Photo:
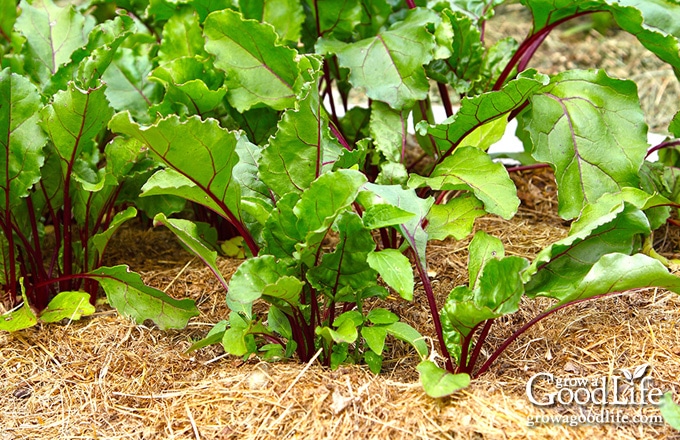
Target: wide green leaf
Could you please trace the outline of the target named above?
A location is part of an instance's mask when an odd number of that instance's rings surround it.
[[[469,279],[469,285],[473,289],[477,287],[482,274],[483,269],[487,262],[493,259],[502,259],[505,255],[504,247],[501,240],[488,234],[484,231],[480,229],[475,235],[471,241],[469,247],[468,269]]]
[[[484,203],[485,210],[507,219],[511,218],[516,212],[520,203],[515,186],[503,165],[492,161],[488,154],[475,147],[459,147],[452,154],[437,165],[428,178],[413,174],[409,180],[409,187],[414,188],[428,186],[435,190],[459,190],[463,189],[472,190],[475,196]]]
[[[38,91],[26,78],[10,73],[10,68],[0,71],[0,149],[4,153],[0,155],[0,206],[4,208],[8,206],[15,206],[22,198],[27,196],[30,188],[40,180],[40,168],[43,164],[44,160],[42,149],[47,139],[38,126],[39,111],[42,107]]]
[[[105,95],[105,86],[100,83],[98,87],[85,90],[80,89],[73,83],[69,83],[67,90],[60,91],[54,96],[53,103],[44,108],[41,112],[41,125],[53,144],[60,161],[64,179],[70,179],[72,171],[77,179],[94,184],[98,178],[92,178],[89,173],[97,172],[91,168],[92,164],[82,167],[74,166],[82,154],[86,159],[97,156],[95,139],[103,130],[113,114]]]
[[[161,85],[149,80],[149,75],[154,67],[147,50],[138,49],[134,50],[123,46],[116,52],[113,60],[102,76],[103,81],[107,84],[107,91],[106,95],[113,108],[117,111],[129,111],[139,122],[149,122],[153,119],[149,114],[150,107],[159,101],[162,91]]]
[[[564,218],[570,219],[576,217],[586,203],[593,202],[606,192],[617,192],[627,186],[637,187],[639,183],[638,173],[647,151],[647,129],[638,99],[635,83],[610,78],[602,71],[569,71],[554,77],[549,85],[531,98],[532,104],[526,117],[528,121],[526,128],[530,134],[533,147],[533,155],[536,160],[549,163],[553,166],[558,184],[559,214]]]
[[[369,326],[361,328],[361,335],[364,339],[369,348],[375,353],[380,355],[383,351],[385,342],[387,335],[387,331],[384,327],[380,326]]]
[[[183,121],[176,115],[167,117],[148,127],[143,127],[132,121],[128,112],[115,115],[109,124],[110,130],[138,139],[153,153],[170,168],[158,172],[143,188],[145,194],[171,194],[181,196],[207,206],[222,215],[233,220],[239,220],[239,209],[240,189],[232,177],[232,171],[239,159],[235,149],[238,142],[248,142],[245,138],[238,133],[222,129],[216,120],[203,121],[195,115]]]
[[[371,106],[370,121],[370,131],[377,150],[383,154],[388,161],[395,162],[399,162],[403,161],[406,151],[408,120],[409,110],[394,110],[387,105],[379,101],[374,101]]]
[[[204,32],[206,40],[205,47],[208,52],[215,56],[215,66],[227,73],[228,100],[240,113],[255,106],[264,104],[279,111],[292,106],[299,88],[295,85],[300,70],[295,60],[296,50],[277,44],[277,36],[272,27],[253,20],[244,19],[240,13],[228,9],[210,14],[204,23]]]
[[[277,195],[281,197],[290,192],[296,192],[300,193],[309,187],[312,182],[323,173],[329,171],[343,149],[335,138],[331,137],[328,118],[319,99],[318,88],[312,83],[304,96],[297,104],[296,108],[287,110],[279,123],[275,134],[263,150],[259,163],[260,179]]]
[[[138,274],[129,270],[125,265],[110,267],[102,267],[92,271],[87,275],[98,281],[104,290],[110,303],[122,315],[131,317],[135,322],[140,323],[147,319],[151,320],[162,329],[174,328],[179,329],[184,328],[192,317],[200,315],[193,300],[188,299],[176,300],[159,290],[145,285]]]
[[[382,101],[399,110],[411,107],[417,101],[426,98],[429,86],[423,66],[432,60],[435,43],[434,36],[427,31],[426,26],[439,20],[438,16],[432,11],[419,8],[409,11],[404,19],[374,37],[349,44],[345,44],[334,40],[321,39],[317,45],[317,52],[337,54],[340,66],[350,69],[349,80],[354,87],[364,87],[369,98]]]
[[[39,83],[44,84],[56,73],[60,66],[67,63],[74,51],[87,43],[86,36],[91,28],[91,23],[86,22],[85,17],[76,10],[75,6],[61,7],[54,4],[52,0],[35,0],[31,2],[22,0],[20,4],[21,14],[16,20],[15,29],[23,34],[26,39],[26,68]]]
[[[158,60],[161,65],[178,58],[185,57],[194,57],[207,58],[208,56],[204,48],[204,42],[197,12],[187,8],[182,8],[171,16],[163,27],[162,37],[158,55]]]
[[[281,40],[296,42],[300,39],[301,31],[301,27],[304,20],[304,15],[302,6],[299,1],[293,0],[276,1],[268,0],[239,0],[240,9],[245,18],[268,23],[272,25]]]
[[[2,0],[0,3],[0,37],[6,41],[11,41],[12,30],[14,26],[17,15],[17,6],[15,1],[9,0]]]
[[[470,383],[470,376],[464,373],[458,374],[452,374],[439,367],[433,361],[425,360],[419,363],[417,369],[420,374],[420,381],[425,391],[430,397],[437,398],[444,397],[450,395],[456,391],[468,387]]]

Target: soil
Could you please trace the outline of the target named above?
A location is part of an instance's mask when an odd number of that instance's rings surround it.
[[[364,366],[343,366],[333,372],[314,363],[281,362],[269,364],[253,357],[246,361],[225,355],[217,345],[187,355],[183,353],[194,341],[205,336],[213,324],[228,316],[222,289],[201,262],[183,250],[169,231],[136,223],[121,230],[111,247],[107,264],[128,263],[146,282],[178,298],[192,297],[202,312],[182,331],[161,331],[151,325],[136,325],[102,304],[94,316],[60,325],[43,325],[0,337],[0,439],[65,438],[146,439],[340,438],[545,439],[610,439],[680,438],[665,424],[550,424],[528,427],[528,418],[544,415],[580,416],[599,412],[601,408],[574,405],[538,408],[527,399],[526,383],[535,374],[545,372],[558,377],[601,378],[649,363],[654,386],[680,395],[680,296],[658,289],[639,290],[569,307],[538,323],[510,346],[487,373],[448,399],[427,398],[418,382],[416,353],[404,344],[391,340],[383,373],[376,377]],[[559,33],[546,41],[546,60],[537,66],[547,71],[578,66],[622,68],[615,76],[649,78],[655,87],[640,90],[646,108],[657,109],[667,104],[665,96],[677,104],[677,81],[643,68],[639,45],[624,34],[602,41],[594,31],[560,40]],[[523,203],[517,216],[509,221],[490,216],[479,219],[475,226],[502,239],[508,254],[533,258],[545,245],[566,235],[569,224],[557,216],[556,189],[550,170],[534,170],[513,175]],[[467,241],[434,242],[429,249],[429,267],[441,302],[452,288],[467,282]],[[433,332],[422,288],[418,284],[413,304],[391,298],[381,303],[432,340]],[[519,313],[495,323],[485,356],[517,327],[533,318],[549,303],[526,300]],[[655,235],[656,249],[669,258],[678,258],[679,228],[662,227]],[[522,37],[522,33],[501,13],[489,27]],[[624,407],[611,410],[628,416],[659,415],[654,407]],[[661,109],[649,124],[663,131],[674,111]],[[218,264],[227,278],[234,272],[242,260],[222,258]],[[513,5],[504,12],[519,14]]]

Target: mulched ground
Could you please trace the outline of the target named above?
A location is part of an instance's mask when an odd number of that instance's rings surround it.
[[[313,363],[306,365],[292,361],[269,364],[253,358],[246,362],[224,355],[220,347],[210,347],[189,355],[182,354],[194,341],[204,336],[214,323],[228,316],[223,293],[207,269],[178,245],[173,235],[165,229],[148,229],[138,224],[121,230],[112,246],[108,264],[126,262],[149,283],[179,298],[195,298],[202,313],[185,330],[162,332],[152,326],[136,325],[102,305],[93,317],[60,325],[39,326],[13,334],[0,333],[0,439],[67,438],[148,439],[340,438],[543,439],[619,439],[680,438],[666,425],[551,425],[527,427],[527,417],[556,414],[579,415],[578,406],[538,409],[528,401],[525,391],[526,381],[537,372],[549,372],[558,377],[602,377],[648,363],[655,386],[680,396],[680,296],[656,289],[631,292],[561,310],[532,328],[511,346],[488,373],[449,399],[427,398],[417,381],[417,355],[405,344],[391,340],[383,374],[375,376],[364,366],[344,366],[333,372]],[[567,40],[554,36],[546,42],[545,69],[603,66],[613,75],[628,77],[634,71],[643,82],[648,76],[653,87],[639,87],[644,106],[654,110],[650,124],[662,131],[675,110],[663,110],[670,100],[677,107],[677,80],[668,81],[664,66],[652,71],[642,50],[623,35],[605,41],[592,32]],[[476,226],[502,239],[508,254],[532,258],[541,248],[565,235],[569,225],[556,215],[556,189],[550,173],[543,169],[514,176],[523,202],[517,217],[509,221],[491,217],[480,218]],[[467,282],[467,241],[431,244],[428,257],[437,295],[442,301],[453,287]],[[418,285],[414,304],[391,299],[382,303],[431,339],[433,332],[423,291]],[[496,323],[489,343],[494,346],[547,305],[546,301],[527,301],[520,312]],[[658,250],[667,257],[678,258],[679,228],[663,228],[654,235]],[[495,25],[507,34],[523,32],[506,17],[497,17]],[[241,260],[220,259],[221,270],[230,277]],[[654,408],[621,408],[626,415],[659,414]],[[519,13],[512,6],[507,13]]]

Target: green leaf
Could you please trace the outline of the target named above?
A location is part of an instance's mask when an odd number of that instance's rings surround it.
[[[288,339],[292,338],[292,329],[289,321],[286,315],[282,310],[275,306],[270,306],[268,313],[268,317],[267,322],[269,328],[273,331]]]
[[[676,430],[680,430],[680,406],[674,403],[672,399],[672,393],[668,392],[663,395],[660,403],[659,408],[664,419],[670,426]]]
[[[16,20],[15,29],[23,34],[26,39],[26,69],[39,83],[44,84],[56,73],[59,67],[67,63],[74,51],[84,45],[90,27],[83,16],[76,9],[73,5],[62,8],[57,6],[50,0],[35,0],[30,3],[26,0],[22,0],[20,4],[21,14]]]
[[[35,87],[26,78],[10,73],[10,68],[0,71],[0,147],[4,154],[0,155],[0,206],[16,206],[22,198],[27,196],[30,188],[40,180],[40,168],[44,162],[42,151],[47,139],[38,126],[39,114],[41,107],[40,95]]]
[[[10,41],[13,28],[16,20],[17,14],[17,6],[15,1],[9,0],[2,0],[0,3],[0,35],[5,41]]]
[[[368,253],[367,262],[370,267],[378,272],[386,283],[396,291],[403,298],[409,301],[413,299],[414,280],[413,271],[409,259],[399,251],[395,249],[385,249],[381,251]]]
[[[442,151],[449,151],[452,147],[459,145],[462,140],[476,129],[507,114],[523,105],[527,100],[543,86],[548,84],[549,78],[545,75],[539,74],[534,70],[527,70],[504,86],[501,90],[482,93],[471,98],[467,97],[462,100],[460,110],[441,124],[430,126],[422,122],[416,126],[421,135],[429,134],[435,138],[438,148]]]
[[[580,220],[573,224],[569,236],[552,244],[540,252],[525,273],[527,295],[532,296],[540,295],[561,299],[572,295],[593,266],[604,255],[614,253],[631,254],[639,248],[641,236],[649,234],[650,230],[649,222],[643,212],[630,204],[621,202],[619,197],[612,197],[610,202],[604,196],[594,205],[587,205]]]
[[[26,296],[22,278],[20,281],[21,285],[21,291],[23,302],[21,306],[17,309],[6,313],[0,316],[0,330],[12,332],[32,327],[37,324],[38,320],[35,314],[29,305],[28,299]]]
[[[45,107],[41,112],[41,125],[54,145],[55,150],[59,158],[64,179],[71,179],[70,171],[82,181],[91,181],[82,171],[89,171],[89,168],[72,168],[82,154],[85,158],[97,156],[95,139],[103,130],[113,113],[105,96],[105,86],[100,84],[97,88],[90,88],[86,90],[79,89],[74,83],[69,83],[67,90],[60,91],[54,96],[53,103]]]
[[[262,155],[259,163],[260,179],[276,194],[281,197],[290,192],[300,193],[309,187],[312,182],[323,173],[329,171],[343,149],[337,141],[331,135],[328,126],[328,118],[319,99],[318,88],[312,84],[303,99],[297,103],[296,108],[287,110],[278,125],[276,133],[269,143],[262,151]]]
[[[416,8],[408,12],[404,20],[397,23],[374,37],[349,44],[344,44],[337,41],[320,39],[317,45],[317,53],[332,53],[337,55],[340,65],[350,69],[349,80],[354,87],[364,87],[369,98],[385,102],[395,109],[399,110],[411,107],[417,101],[426,98],[429,86],[423,66],[432,60],[435,45],[434,36],[427,31],[426,26],[439,20],[437,14],[426,9]]]
[[[212,115],[220,109],[223,104],[223,100],[226,95],[226,88],[222,87],[222,76],[213,70],[210,65],[193,58],[184,57],[173,60],[153,70],[149,76],[149,80],[162,84],[166,91],[162,102],[152,107],[151,111],[167,116],[173,113],[191,115],[198,115],[204,118]]]
[[[379,204],[388,204],[396,207],[403,211],[409,212],[413,214],[409,220],[404,222],[399,225],[400,230],[406,240],[414,251],[422,266],[426,268],[426,247],[428,236],[423,229],[422,224],[434,201],[431,197],[427,199],[422,199],[417,196],[414,190],[406,190],[397,185],[377,185],[369,183],[364,185],[363,189],[366,189],[360,195],[358,200],[367,210]]]
[[[413,346],[421,358],[425,358],[429,353],[428,346],[422,335],[408,324],[401,322],[395,322],[384,327],[387,331],[388,334]]]
[[[364,213],[362,219],[366,227],[370,229],[375,229],[402,224],[414,219],[415,215],[413,212],[409,212],[391,204],[380,203],[369,207]]]
[[[349,290],[353,292],[358,292],[371,285],[376,283],[376,274],[370,266],[366,264],[367,257],[375,248],[375,243],[368,229],[364,227],[360,219],[356,214],[345,212],[339,216],[333,227],[339,233],[339,241],[333,252],[323,254],[320,263],[307,272],[307,278],[312,286],[316,289],[327,294],[332,298],[337,298],[338,293]]]
[[[186,354],[190,353],[202,348],[221,342],[223,338],[227,328],[228,321],[222,320],[215,324],[208,333],[206,337],[194,343],[189,347],[185,353]]]
[[[435,35],[440,47],[445,47],[448,53],[446,57],[437,57],[442,59],[437,59],[431,62],[427,67],[428,76],[437,81],[450,84],[456,92],[463,94],[468,92],[472,89],[472,85],[478,78],[481,72],[484,49],[483,41],[479,29],[472,19],[463,13],[458,11],[444,10],[442,14],[442,23],[436,30]]]
[[[95,311],[95,307],[90,302],[90,294],[83,291],[63,291],[56,295],[49,303],[47,307],[40,313],[40,320],[47,323],[57,322],[63,319],[78,320],[83,316],[92,315]]]
[[[96,251],[100,259],[103,255],[106,247],[115,232],[122,226],[124,222],[136,217],[138,211],[133,207],[128,207],[123,211],[119,212],[114,216],[106,230],[92,236],[91,243]]]
[[[252,339],[252,335],[248,334],[251,326],[251,322],[245,319],[235,311],[231,311],[229,318],[229,327],[224,333],[222,339],[222,344],[226,352],[238,356],[242,356],[251,351],[249,347],[249,339]]]
[[[401,162],[404,158],[406,146],[409,110],[394,110],[387,105],[379,101],[375,101],[371,104],[370,123],[370,131],[377,150],[383,154],[388,161],[395,162]]]
[[[281,40],[286,40],[297,43],[300,38],[302,24],[304,20],[304,15],[302,6],[299,1],[293,0],[276,1],[268,0],[239,0],[240,9],[245,18],[268,23],[272,25]]]
[[[470,383],[470,379],[469,375],[465,373],[457,374],[450,373],[439,367],[433,361],[424,360],[419,363],[417,369],[420,374],[420,380],[426,393],[431,397],[436,398],[444,397],[450,395],[456,391],[468,387]]]
[[[334,172],[323,174],[310,185],[309,189],[304,192],[293,210],[298,219],[297,228],[302,234],[309,233],[325,232],[339,214],[355,201],[360,189],[367,179],[363,174],[355,170],[339,170]]]
[[[358,337],[358,332],[353,320],[346,319],[348,320],[343,320],[337,330],[334,330],[329,327],[317,327],[316,333],[324,338],[327,342],[344,343],[353,343]]]
[[[558,295],[552,294],[551,296],[560,300],[560,304],[565,304],[577,300],[584,299],[613,292],[621,292],[633,289],[648,287],[660,287],[680,294],[680,277],[670,274],[665,266],[658,260],[643,254],[637,254],[632,256],[616,253],[602,256],[592,267],[575,288],[566,294]]]
[[[477,287],[484,267],[490,259],[501,259],[505,256],[503,243],[499,239],[488,234],[485,231],[481,230],[476,233],[469,246],[468,270],[469,276],[469,284],[473,289]]]
[[[293,258],[296,244],[304,240],[304,234],[300,233],[297,228],[297,223],[298,219],[293,210],[294,207],[299,200],[298,193],[290,193],[279,200],[266,222],[263,232],[263,238],[266,245],[262,252],[271,254],[279,258]]]
[[[463,189],[472,190],[475,196],[484,203],[485,210],[507,219],[511,218],[516,212],[520,203],[515,186],[503,165],[492,161],[486,153],[474,147],[458,147],[452,154],[437,165],[429,177],[423,177],[416,175],[412,175],[409,181],[409,187],[414,188],[428,186],[435,190],[459,190]]]
[[[551,83],[531,99],[532,104],[526,117],[528,121],[526,128],[530,133],[533,146],[533,155],[536,160],[549,163],[554,167],[558,185],[559,215],[567,219],[576,217],[586,203],[593,202],[605,193],[620,191],[622,187],[630,186],[637,187],[639,183],[638,173],[647,151],[647,130],[638,99],[635,83],[609,78],[604,71],[569,71],[554,77]]]
[[[184,328],[191,317],[198,316],[199,312],[191,299],[177,300],[158,290],[145,285],[138,274],[131,272],[127,266],[120,265],[112,267],[101,267],[87,274],[98,281],[104,290],[110,303],[122,315],[131,317],[135,322],[140,323],[147,319],[151,320],[162,329],[177,328]]]
[[[301,280],[296,283],[291,280],[295,275],[294,268],[288,266],[271,255],[260,255],[260,256],[246,260],[239,267],[230,280],[227,298],[230,308],[235,309],[230,304],[243,304],[248,311],[253,302],[264,295],[274,295],[279,298],[285,297],[292,306],[297,305],[298,298],[294,297],[301,291],[302,285]]]
[[[370,311],[366,317],[366,319],[373,323],[378,325],[385,324],[391,324],[398,321],[399,317],[395,314],[385,309],[381,308],[375,308]]]
[[[147,51],[138,50],[141,54],[123,46],[116,52],[113,61],[101,77],[107,85],[106,97],[116,111],[129,111],[137,121],[150,122],[152,118],[149,114],[149,108],[159,101],[162,90],[161,86],[154,82],[150,81],[149,76],[154,67]]]
[[[385,342],[387,335],[387,331],[384,327],[380,326],[369,326],[361,328],[361,334],[369,348],[376,354],[381,355],[383,351]]]
[[[254,106],[263,104],[279,111],[293,106],[298,89],[295,84],[300,70],[295,60],[297,52],[292,49],[277,44],[277,36],[272,27],[253,20],[246,20],[240,13],[228,9],[210,14],[204,23],[204,32],[206,40],[205,49],[215,57],[215,66],[225,71],[227,75],[228,100],[240,113]]]
[[[155,124],[147,127],[142,127],[131,120],[129,113],[120,113],[113,118],[109,125],[111,130],[138,139],[153,153],[170,168],[156,173],[143,188],[144,195],[168,194],[180,196],[204,205],[225,217],[234,220],[240,219],[239,210],[240,189],[232,177],[232,171],[239,159],[235,149],[238,142],[247,142],[244,136],[221,128],[216,120],[202,121],[199,117],[193,116],[183,121],[175,115],[162,119]]]
[[[182,8],[177,12],[170,16],[163,28],[162,36],[158,54],[158,60],[161,65],[178,58],[185,57],[195,57],[208,58],[204,48],[204,41],[197,13],[188,8]]]
[[[192,221],[181,219],[169,219],[162,213],[160,213],[154,217],[154,224],[162,224],[172,231],[190,251],[200,258],[203,262],[211,271],[225,289],[227,288],[227,283],[217,265],[217,253],[201,239],[196,224]]]
[[[375,374],[379,374],[382,368],[382,362],[383,360],[381,355],[377,354],[373,350],[369,350],[364,353],[364,360],[368,366],[371,372]]]
[[[452,199],[444,205],[433,205],[430,210],[427,216],[428,223],[426,229],[426,231],[430,240],[444,240],[449,237],[453,237],[457,240],[461,240],[469,235],[473,229],[475,219],[486,214],[482,203],[477,198],[470,196],[462,196]]]
[[[355,27],[360,21],[362,17],[362,3],[358,0],[305,0],[310,12],[307,16],[307,21],[305,27],[306,34],[304,40],[306,45],[308,41],[315,42],[319,36],[327,37],[330,36],[343,41],[351,36]]]

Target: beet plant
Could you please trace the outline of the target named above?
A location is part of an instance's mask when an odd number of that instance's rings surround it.
[[[102,267],[104,252],[111,237],[123,223],[136,216],[137,210],[129,203],[135,200],[140,186],[157,167],[137,143],[119,138],[113,139],[106,127],[114,113],[103,76],[116,77],[122,74],[110,73],[117,53],[122,50],[127,37],[133,35],[134,19],[123,15],[99,23],[71,7],[57,7],[50,1],[17,4],[13,1],[2,1],[2,69],[0,73],[0,144],[4,151],[0,158],[0,250],[2,291],[0,302],[10,311],[0,317],[0,329],[14,331],[34,325],[40,320],[46,323],[93,314],[99,286],[103,287],[109,302],[121,312],[137,320],[152,319],[162,328],[183,327],[197,312],[191,301],[173,299],[158,290],[145,286],[140,277],[126,266]]]
[[[484,32],[500,1],[330,0],[279,1],[123,0],[116,2],[84,2],[80,7],[107,23],[130,19],[129,35],[110,52],[76,51],[55,75],[33,73],[32,81],[44,80],[43,94],[58,88],[62,77],[89,79],[79,86],[93,95],[101,87],[102,106],[117,112],[105,124],[116,137],[108,148],[134,145],[160,166],[141,187],[138,208],[161,199],[167,209],[158,209],[154,221],[167,227],[209,267],[224,288],[231,314],[192,349],[219,342],[229,354],[274,359],[293,356],[304,362],[318,359],[326,366],[365,362],[373,372],[380,372],[388,336],[411,343],[421,360],[418,368],[426,393],[446,396],[486,371],[505,348],[529,327],[562,307],[621,291],[657,285],[680,293],[680,283],[650,246],[653,231],[668,221],[679,201],[674,178],[674,138],[651,148],[634,81],[613,78],[600,70],[572,70],[549,76],[529,68],[539,46],[555,27],[590,13],[608,13],[621,29],[635,35],[644,46],[678,71],[680,7],[671,1],[637,2],[620,1],[522,0],[532,18],[523,41],[504,39],[489,45]],[[531,161],[554,170],[559,191],[559,215],[573,223],[568,236],[543,249],[533,261],[506,255],[501,241],[479,230],[469,244],[469,285],[456,287],[446,299],[435,296],[428,273],[427,247],[431,240],[462,240],[473,234],[475,218],[488,214],[510,219],[521,204],[507,169],[486,151],[501,138],[510,119],[518,119],[518,134]],[[495,323],[535,297],[551,297],[554,303],[482,359],[483,346]],[[436,340],[430,345],[420,333],[378,300],[394,293],[405,301],[427,301]],[[230,234],[241,238],[245,260],[229,281],[216,266],[223,239]],[[22,38],[6,37],[7,65],[28,72],[30,38],[21,49]],[[195,216],[172,216],[183,199],[194,205]],[[653,165],[645,160],[649,150],[662,150],[666,161]],[[432,101],[440,100],[448,119],[435,121]],[[357,91],[369,98],[366,105],[350,106]],[[106,69],[88,67],[87,60],[110,63]],[[228,224],[229,234],[214,231]],[[679,136],[676,121],[669,131]],[[422,291],[413,289],[418,278]]]

